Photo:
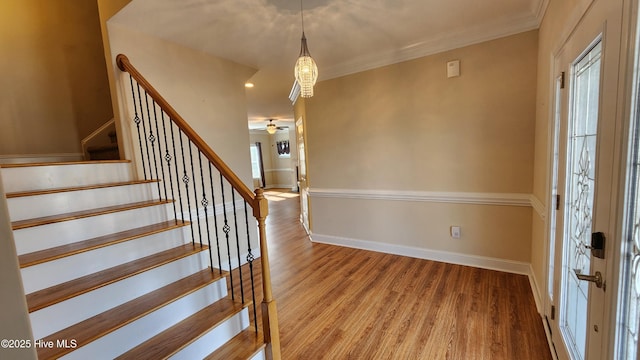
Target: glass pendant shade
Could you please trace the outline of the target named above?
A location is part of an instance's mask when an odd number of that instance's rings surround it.
[[[309,98],[313,96],[313,89],[318,77],[318,69],[316,63],[310,55],[307,45],[306,38],[303,31],[301,42],[301,50],[300,55],[295,65],[294,72],[296,80],[300,86],[300,96],[304,98]]]

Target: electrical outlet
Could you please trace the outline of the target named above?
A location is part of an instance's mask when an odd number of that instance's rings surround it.
[[[452,238],[459,239],[461,236],[461,227],[459,226],[451,226],[450,229],[450,233]]]

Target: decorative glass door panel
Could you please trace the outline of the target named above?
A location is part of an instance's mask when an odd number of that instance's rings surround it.
[[[630,176],[631,186],[630,193],[631,207],[629,215],[629,228],[627,232],[627,240],[623,247],[624,256],[622,262],[621,288],[620,292],[621,310],[618,321],[621,325],[618,336],[618,359],[633,360],[638,358],[638,332],[640,328],[640,157],[637,153],[640,149],[639,144],[638,124],[635,124],[635,130],[632,169]]]
[[[570,106],[568,128],[566,171],[566,186],[565,191],[567,198],[565,205],[563,236],[564,241],[563,254],[560,327],[568,351],[572,359],[585,359],[586,355],[588,306],[589,296],[589,282],[578,279],[577,274],[589,274],[591,270],[589,246],[591,242],[595,190],[598,118],[599,114],[600,71],[601,65],[601,42],[599,41],[573,64],[571,70]]]

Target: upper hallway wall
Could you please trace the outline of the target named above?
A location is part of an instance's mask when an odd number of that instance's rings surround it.
[[[0,155],[68,153],[80,153],[80,140],[112,118],[112,112],[105,63],[103,55],[96,1],[40,0],[18,0],[0,2],[0,52],[5,55],[0,58],[0,147]]]

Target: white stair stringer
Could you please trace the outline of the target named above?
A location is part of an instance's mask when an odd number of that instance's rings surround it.
[[[248,360],[266,360],[266,356],[265,351],[266,350],[262,349],[250,359]]]
[[[110,284],[31,313],[30,316],[34,338],[39,339],[103,312],[193,274],[209,266],[208,254],[205,250],[200,252]],[[222,296],[226,296],[226,282],[218,283],[213,288],[218,292],[224,289]]]
[[[133,178],[130,162],[116,161],[113,162],[89,163],[67,163],[69,164],[58,163],[46,165],[34,166],[2,167],[2,179],[4,187],[6,193],[41,190],[56,188],[74,187],[98,184],[129,181]]]
[[[112,359],[172,326],[196,312],[222,298],[216,292],[212,292],[210,285],[169,304],[149,314],[73,351],[60,359],[77,359],[81,360],[90,359]],[[222,280],[215,283],[225,283],[222,287],[226,290],[226,282]]]
[[[158,194],[157,183],[142,183],[137,184],[114,186],[82,190],[59,192],[27,196],[9,197],[7,201],[10,212],[11,221],[16,221],[86,210],[111,206],[158,199]]]
[[[163,222],[173,218],[173,211],[172,204],[160,204],[140,208],[58,222],[14,230],[14,237],[18,255],[29,253],[105,235]]]
[[[202,359],[212,352],[212,349],[217,349],[249,326],[249,319],[248,308],[245,307],[239,312],[222,322],[182,349],[177,353],[169,358],[173,360],[183,360]]]
[[[189,242],[185,232],[185,227],[182,227],[108,246],[103,247],[35,265],[22,268],[21,273],[26,294],[30,293],[94,273],[166,250],[182,245]]]

